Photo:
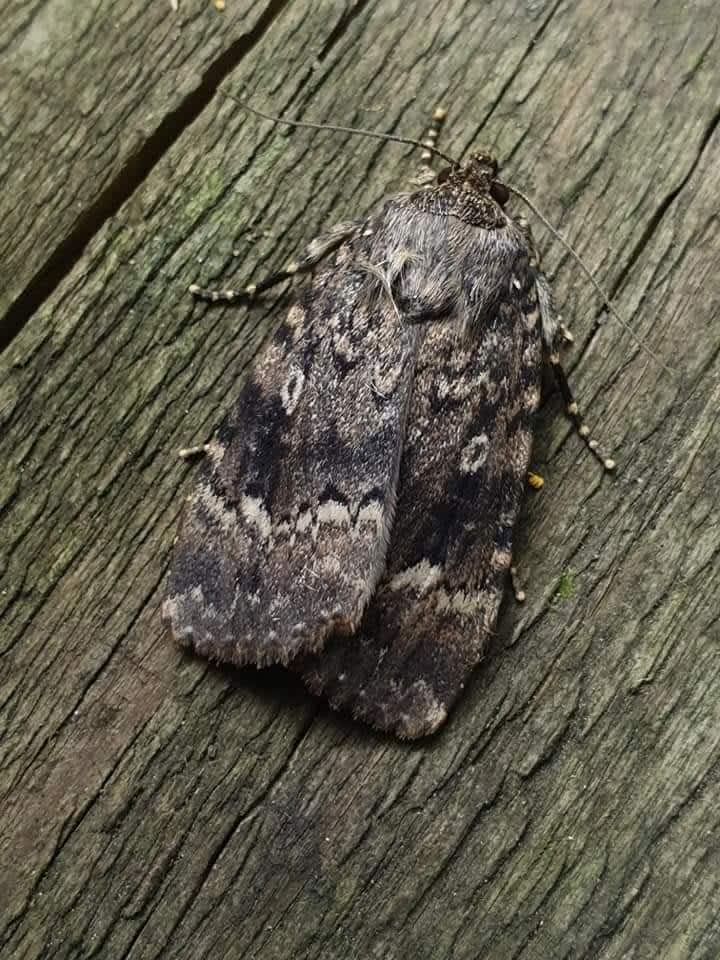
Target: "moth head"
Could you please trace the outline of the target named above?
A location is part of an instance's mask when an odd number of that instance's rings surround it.
[[[462,166],[454,169],[450,167],[441,170],[438,175],[438,183],[442,184],[452,178],[463,183],[466,188],[474,192],[490,195],[495,202],[502,208],[506,205],[510,197],[510,193],[507,187],[498,177],[498,165],[496,159],[489,154],[478,153],[470,156]]]

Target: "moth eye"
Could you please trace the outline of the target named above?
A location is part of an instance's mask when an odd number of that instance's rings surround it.
[[[437,183],[440,184],[445,183],[448,179],[450,175],[451,171],[451,167],[448,166],[443,168],[438,172],[437,177]]]
[[[492,197],[500,206],[504,206],[508,202],[510,195],[508,188],[502,183],[498,181],[492,181],[490,188],[490,193]]]

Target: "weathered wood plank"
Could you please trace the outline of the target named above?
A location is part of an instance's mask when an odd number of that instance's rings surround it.
[[[288,0],[271,0],[261,3],[233,0],[221,14],[210,0],[182,0],[174,12],[168,0],[116,0],[112,3],[78,3],[71,0],[10,1],[3,11],[3,37],[0,41],[0,78],[5,94],[0,115],[0,182],[0,264],[0,335],[10,337],[49,284],[71,266],[83,244],[143,177],[187,122],[187,115],[200,110],[226,72],[251,52]],[[328,17],[337,21],[343,15],[340,9]]]
[[[448,152],[481,142],[507,159],[508,178],[527,187],[611,288],[633,327],[676,372],[671,379],[614,323],[594,328],[595,298],[555,242],[544,241],[561,305],[577,336],[574,381],[622,464],[616,483],[601,479],[550,401],[542,417],[536,459],[548,483],[528,504],[521,557],[531,592],[526,609],[507,608],[484,664],[444,733],[414,747],[386,740],[329,713],[282,672],[220,671],[178,654],[164,637],[157,612],[179,503],[189,475],[173,451],[210,434],[277,311],[272,301],[248,312],[194,308],[184,293],[190,280],[251,275],[278,264],[317,229],[399,186],[416,158],[402,149],[337,135],[277,134],[218,96],[93,241],[84,259],[4,354],[0,373],[2,572],[0,617],[3,826],[0,859],[3,944],[9,956],[195,957],[715,957],[720,950],[717,787],[720,752],[720,661],[717,610],[720,529],[713,483],[720,446],[720,280],[717,275],[720,144],[715,86],[718,43],[707,26],[713,5],[696,1],[681,18],[675,4],[538,4],[535,8],[492,1],[478,10],[458,0],[433,7],[384,2],[361,4],[338,32],[324,5],[294,4],[281,13],[231,79],[278,110],[414,133],[438,100],[449,106]],[[330,46],[315,65],[304,55],[308,43]]]

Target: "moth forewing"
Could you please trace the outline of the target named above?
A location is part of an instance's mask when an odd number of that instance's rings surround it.
[[[298,653],[319,650],[331,632],[353,633],[384,569],[415,360],[420,331],[402,324],[386,300],[369,307],[365,274],[354,264],[368,238],[357,236],[319,272],[264,351],[213,444],[185,506],[172,563],[164,614],[178,642],[214,659],[241,664],[289,663]]]

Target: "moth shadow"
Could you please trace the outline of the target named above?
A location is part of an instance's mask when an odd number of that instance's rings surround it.
[[[415,740],[400,740],[393,734],[370,727],[345,712],[334,709],[324,697],[313,694],[308,690],[300,676],[290,668],[280,665],[273,665],[261,668],[251,665],[241,667],[219,662],[209,662],[187,650],[182,650],[181,654],[184,661],[204,667],[212,682],[221,687],[223,697],[242,699],[251,697],[258,708],[273,714],[286,713],[291,716],[300,712],[306,716],[308,723],[318,723],[345,745],[360,747],[390,745],[407,750],[412,750],[437,740],[441,732],[432,736]]]
[[[259,668],[252,664],[241,666],[213,661],[209,662],[191,651],[183,651],[183,658],[198,665],[206,666],[213,679],[225,687],[228,695],[236,695],[249,694],[267,706],[292,708],[308,704],[316,700],[307,690],[300,677],[282,665],[273,665]]]

